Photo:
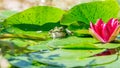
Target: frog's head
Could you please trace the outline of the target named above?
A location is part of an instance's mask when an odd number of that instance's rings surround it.
[[[67,29],[63,27],[56,27],[52,29],[49,31],[49,35],[50,34],[52,38],[62,38],[68,36],[66,35],[70,35],[71,34],[67,34],[71,32]]]

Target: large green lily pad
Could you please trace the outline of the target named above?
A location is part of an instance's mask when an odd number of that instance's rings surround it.
[[[71,24],[75,21],[79,21],[83,22],[87,24],[89,24],[90,21],[94,23],[96,23],[96,20],[101,18],[104,19],[102,20],[106,22],[111,18],[116,18],[118,14],[119,10],[119,6],[117,2],[115,1],[117,0],[108,0],[104,1],[96,1],[80,4],[75,6],[71,9],[69,10],[67,14],[66,13],[61,21],[61,25],[62,24],[68,25]]]

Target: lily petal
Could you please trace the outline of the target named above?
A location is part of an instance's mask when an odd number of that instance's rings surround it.
[[[112,34],[108,41],[109,42],[113,41],[117,36],[119,34],[120,26],[120,25],[118,26],[117,27]]]
[[[89,28],[89,31],[92,36],[98,40],[104,42],[104,43],[107,42],[103,40],[93,29]]]

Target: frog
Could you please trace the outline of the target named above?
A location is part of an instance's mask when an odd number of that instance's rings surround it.
[[[68,29],[61,26],[62,27],[56,27],[58,26],[55,27],[49,31],[49,34],[53,39],[58,38],[64,38],[70,35],[73,35],[73,32],[69,30]]]

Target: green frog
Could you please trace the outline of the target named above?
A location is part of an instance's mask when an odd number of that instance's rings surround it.
[[[69,35],[70,35],[74,34],[69,30],[67,28],[61,27],[56,27],[52,29],[49,31],[50,36],[54,39],[57,38],[63,38]]]

